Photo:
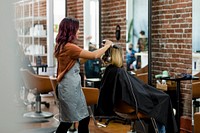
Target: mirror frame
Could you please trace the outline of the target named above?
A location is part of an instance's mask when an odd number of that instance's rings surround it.
[[[101,26],[102,28],[101,23],[101,0],[99,0],[99,47],[100,49],[102,47],[101,42],[102,42],[101,33]]]
[[[148,84],[151,85],[152,85],[152,76],[151,67],[152,69],[151,64],[152,66],[151,62],[152,58],[151,45],[152,39],[151,35],[152,29],[151,25],[152,21],[152,0],[148,0]]]
[[[88,15],[89,12],[85,10],[87,9],[85,8],[90,8],[86,6],[89,4],[86,2],[94,1],[94,0],[89,0],[85,1],[85,0],[83,2],[83,28],[84,26],[83,31],[83,48],[89,50],[89,44],[86,43],[90,43],[86,40],[86,37],[91,35],[91,33],[88,34],[85,27],[86,27],[90,26],[87,23],[86,21],[85,23],[86,19],[89,23],[89,21],[93,19],[89,18],[87,19]],[[97,19],[99,20],[95,21],[95,25],[96,24],[99,26],[94,28],[97,30],[99,30],[95,32],[97,38],[94,44],[95,44],[97,48],[100,48],[101,46],[101,33],[100,35],[101,31],[101,0],[95,0],[97,3],[98,1],[98,5],[97,7],[99,11],[97,16],[95,16],[99,18]]]

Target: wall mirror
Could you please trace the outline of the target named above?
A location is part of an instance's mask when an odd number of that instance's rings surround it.
[[[200,72],[200,47],[199,43],[200,45],[200,39],[199,41],[200,35],[199,33],[200,29],[199,25],[200,21],[200,16],[199,11],[200,11],[199,7],[200,5],[200,1],[198,0],[193,0],[192,3],[192,57],[193,61],[192,62],[192,71],[193,69],[192,74],[194,75]]]
[[[84,49],[91,51],[93,51],[99,48],[101,44],[101,36],[100,31],[101,33],[100,23],[101,17],[101,13],[100,4],[101,6],[100,0],[84,0],[83,6],[84,5],[83,9],[84,13]],[[100,78],[101,76],[101,64],[99,59],[95,59],[97,60],[88,60],[84,65],[85,75],[87,79],[90,78]]]
[[[199,5],[200,7],[200,1],[198,0],[192,0],[192,75],[198,76],[199,78],[200,74],[200,44],[199,46],[200,40],[199,41],[200,36],[199,32],[200,30],[199,24],[200,22],[200,16],[199,12],[200,10]],[[198,92],[199,92],[199,88],[200,84],[199,85],[199,80],[195,81],[194,79],[192,82],[196,82],[197,83],[192,84],[192,125],[194,125],[194,113],[199,112],[199,100],[200,96]]]
[[[127,70],[133,70],[135,71],[146,66],[148,66],[148,36],[149,32],[148,27],[148,21],[149,23],[148,15],[149,9],[148,5],[148,0],[126,0],[126,28],[127,26],[126,33],[126,58]]]
[[[99,21],[100,19],[99,15],[100,17],[99,6],[99,0],[84,0],[84,49],[89,49],[89,44],[93,44],[96,48],[99,48]]]

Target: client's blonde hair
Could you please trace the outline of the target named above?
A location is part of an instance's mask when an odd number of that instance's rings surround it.
[[[123,65],[123,52],[122,48],[118,45],[117,44],[117,48],[111,48],[111,64],[117,66],[118,67],[122,67]]]

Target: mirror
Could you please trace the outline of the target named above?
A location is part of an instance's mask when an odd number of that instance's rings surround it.
[[[148,33],[149,35],[148,24],[149,20],[148,13],[149,13],[148,0],[126,0],[126,22],[127,20],[126,27],[127,27],[126,32],[126,59],[127,69],[128,71],[131,70],[137,71],[138,69],[143,68],[148,65]]]
[[[199,32],[200,30],[199,24],[200,22],[200,16],[199,12],[200,10],[199,5],[200,7],[200,1],[198,0],[192,0],[192,75],[198,76],[199,78],[200,74],[200,44],[199,46],[200,40],[199,41],[200,36]],[[199,88],[200,84],[199,83],[198,84],[199,80],[195,81],[196,80],[193,80],[192,87],[192,125],[194,125],[194,114],[197,112],[199,112],[199,100],[200,96],[198,92],[199,92]],[[195,82],[197,83],[194,83]]]
[[[200,39],[199,41],[200,35],[199,33],[200,29],[199,25],[200,21],[200,16],[199,11],[200,11],[199,7],[200,5],[200,1],[198,0],[193,0],[192,3],[193,1],[192,8],[192,60],[193,58],[192,65],[192,74],[194,75],[200,72],[200,47],[199,43],[200,45]]]
[[[93,44],[96,48],[99,48],[99,21],[100,17],[99,19],[100,14],[99,9],[99,0],[84,0],[84,49],[90,50],[89,49],[89,44]]]
[[[99,48],[101,44],[100,41],[101,40],[100,37],[100,19],[101,13],[99,6],[100,8],[100,0],[84,0],[84,38],[84,49],[91,51],[93,51]],[[85,76],[87,79],[90,78],[100,78],[101,76],[100,71],[101,73],[101,64],[99,59],[95,59],[97,60],[88,60],[84,65],[85,69]]]

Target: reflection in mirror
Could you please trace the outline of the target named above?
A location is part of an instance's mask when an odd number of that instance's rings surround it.
[[[199,33],[200,29],[199,25],[200,21],[200,13],[199,15],[200,7],[200,1],[198,0],[192,0],[192,74],[195,76],[200,77],[200,44],[199,46],[200,40],[200,35]],[[198,128],[199,121],[197,121],[199,117],[200,104],[199,103],[200,95],[199,91],[200,87],[200,80],[192,80],[192,115],[192,125],[196,125],[194,127],[194,132],[198,132],[199,126]]]
[[[200,29],[199,25],[200,21],[200,16],[199,12],[200,10],[199,5],[200,7],[200,1],[198,0],[193,0],[192,9],[193,10],[192,13],[192,28],[193,26],[192,31],[192,52],[193,50],[192,55],[193,61],[192,66],[193,70],[192,74],[194,75],[200,72],[200,44],[199,46],[200,42],[200,35],[199,33]]]
[[[84,0],[84,49],[89,49],[89,45],[90,43],[95,44],[93,45],[97,48],[99,48],[99,0]]]
[[[126,35],[126,56],[127,70],[133,70],[135,71],[148,65],[148,0],[127,0],[126,3],[126,17],[127,23],[126,28],[127,26]]]
[[[93,51],[99,48],[100,47],[99,40],[99,21],[100,17],[99,6],[99,0],[84,0],[84,49],[91,51]],[[101,77],[100,73],[101,69],[101,64],[99,59],[94,59],[96,60],[89,60],[84,64],[85,68],[85,76],[87,79],[90,78],[99,78]]]

